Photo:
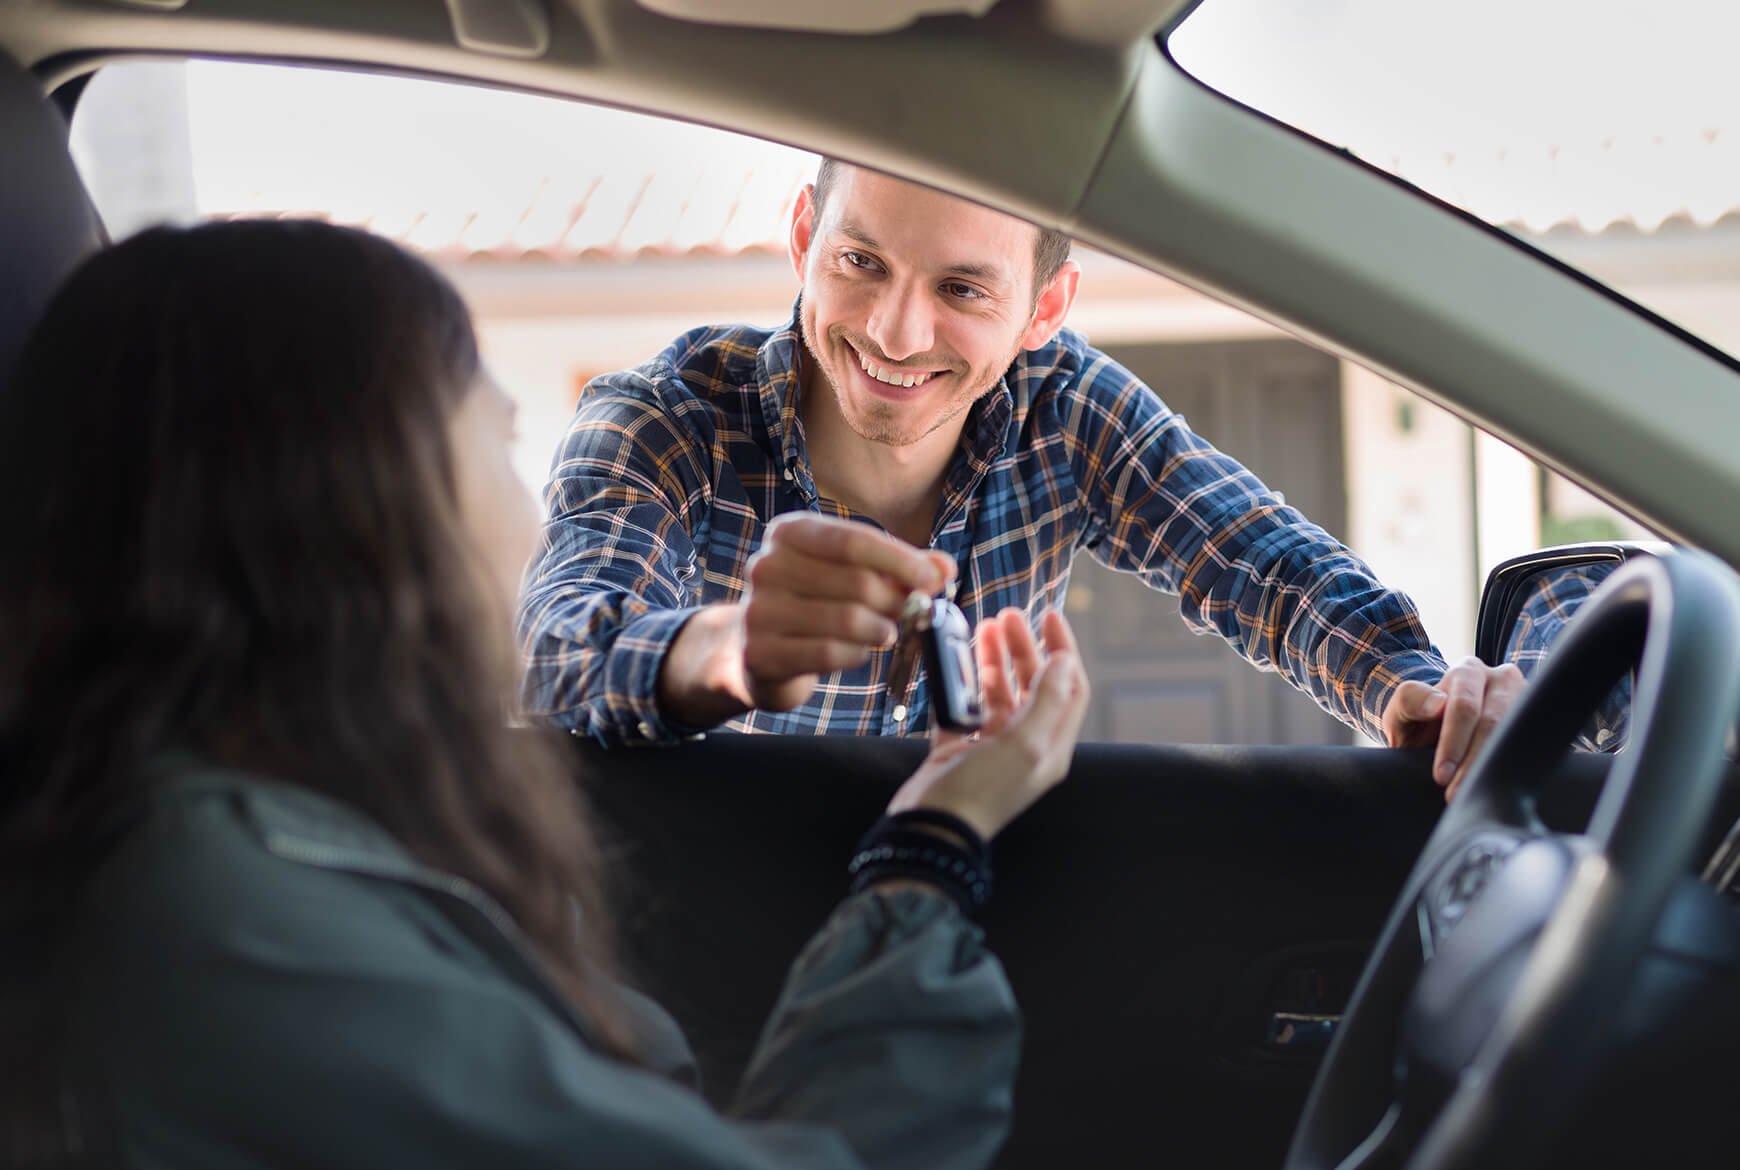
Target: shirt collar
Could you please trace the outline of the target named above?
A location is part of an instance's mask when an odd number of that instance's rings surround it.
[[[786,323],[772,332],[758,348],[756,367],[757,387],[764,423],[777,448],[778,470],[789,479],[794,479],[809,497],[814,497],[815,489],[809,468],[799,409],[801,390],[802,349],[800,297]]]

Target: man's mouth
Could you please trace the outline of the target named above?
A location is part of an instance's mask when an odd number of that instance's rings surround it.
[[[862,370],[870,377],[889,386],[899,388],[912,388],[922,385],[935,375],[936,370],[908,371],[872,362],[854,347],[853,351],[859,362]]]

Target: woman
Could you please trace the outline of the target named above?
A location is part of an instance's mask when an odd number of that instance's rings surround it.
[[[855,888],[796,964],[729,1117],[679,1083],[688,1055],[668,1015],[614,983],[595,852],[560,754],[502,718],[514,675],[510,602],[536,533],[531,503],[508,463],[513,408],[480,369],[470,322],[454,290],[428,266],[378,238],[321,224],[260,222],[150,231],[94,258],[62,290],[27,347],[0,413],[0,517],[10,550],[0,569],[0,764],[6,771],[0,851],[14,898],[6,1003],[37,1061],[14,1061],[11,1089],[36,1108],[9,1107],[8,1163],[105,1151],[149,1164],[759,1167],[984,1166],[1006,1134],[1019,1025],[1002,971],[962,912],[990,880],[983,844],[1064,774],[1088,691],[1066,626],[1051,614],[1038,649],[1017,613],[986,624],[978,638],[990,719],[981,738],[939,742],[855,857]],[[915,550],[910,585],[937,571]]]

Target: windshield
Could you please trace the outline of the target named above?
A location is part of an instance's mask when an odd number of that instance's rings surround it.
[[[1213,89],[1361,158],[1532,243],[1731,353],[1740,350],[1740,76],[1729,63],[1740,27],[1740,8],[1695,0],[1661,0],[1647,7],[1617,0],[1467,0],[1455,5],[1396,4],[1393,0],[1323,0],[1306,6],[1277,0],[1208,0],[1169,37],[1167,47],[1179,64]]]

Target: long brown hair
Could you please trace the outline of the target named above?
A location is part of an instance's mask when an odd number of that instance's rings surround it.
[[[169,748],[189,748],[322,791],[367,812],[421,860],[476,882],[505,908],[612,1051],[630,1054],[607,988],[609,944],[593,846],[563,752],[546,740],[506,725],[513,657],[500,606],[487,597],[458,509],[448,421],[479,372],[471,319],[453,287],[427,264],[376,236],[310,221],[242,222],[148,231],[91,259],[59,293],[25,347],[0,415],[0,808],[2,865],[25,875],[41,908],[52,876],[70,889],[99,818],[139,792],[142,762]]]

